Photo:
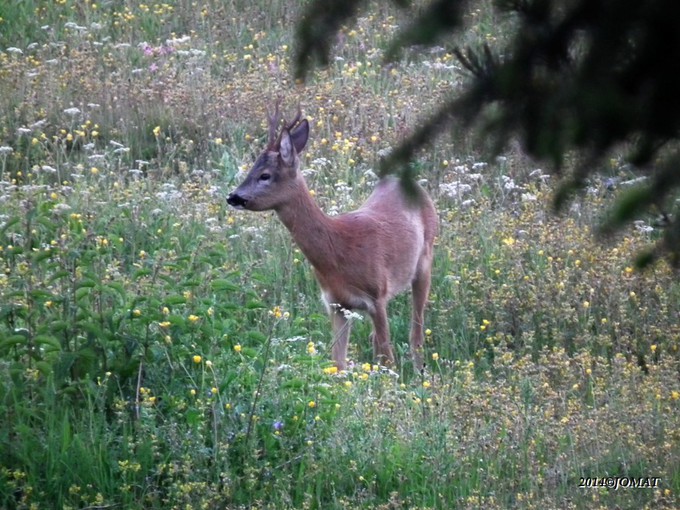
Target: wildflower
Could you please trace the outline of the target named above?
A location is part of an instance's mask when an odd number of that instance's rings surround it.
[[[207,368],[212,368],[212,361],[208,360],[206,360],[205,364]],[[215,391],[216,393],[216,390]]]
[[[439,354],[437,352],[433,352],[435,353],[432,353],[432,360],[434,361],[438,361],[439,359]]]
[[[345,380],[344,385],[347,389],[351,388],[352,384],[352,382],[350,381],[346,381]]]
[[[422,385],[424,389],[425,388],[426,389],[431,387],[431,383],[428,381],[424,381]]]
[[[236,353],[241,353],[242,349],[242,346],[239,344],[235,344],[233,348]]]
[[[425,335],[428,336],[428,337],[432,335],[432,330],[428,328],[428,329],[425,330]]]
[[[678,391],[672,391],[671,396],[672,400],[676,400],[680,399],[680,392]]]
[[[312,355],[316,354],[316,350],[313,342],[309,342],[307,346],[307,350],[308,354]]]
[[[133,317],[140,317],[142,314],[141,310],[137,309],[134,309],[132,312]]]
[[[197,316],[193,314],[192,314],[190,315],[189,315],[188,319],[191,323],[195,323],[194,324],[200,320],[201,319]]]
[[[273,316],[274,318],[279,319],[283,316],[283,313],[280,306],[275,306],[269,313],[269,315]]]
[[[655,353],[657,349],[657,345],[656,344],[652,344],[650,347],[650,348],[653,354],[654,353]]]
[[[371,365],[369,363],[366,363],[362,364],[362,370],[365,372],[370,372],[371,370]]]
[[[323,369],[323,373],[327,375],[333,375],[337,374],[338,370],[336,366],[331,366]]]
[[[156,126],[153,130],[153,133],[155,137],[159,137],[160,135],[161,130],[160,126]]]
[[[199,355],[194,355],[192,359],[195,364],[200,364],[202,360],[202,357]]]
[[[308,407],[313,408],[317,407],[316,406],[316,405],[315,401],[311,401],[308,403]]]
[[[163,321],[158,323],[161,328],[166,328],[170,327],[171,323],[168,321]]]

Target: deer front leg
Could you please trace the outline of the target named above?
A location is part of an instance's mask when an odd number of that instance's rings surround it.
[[[395,358],[390,339],[389,327],[387,317],[386,303],[376,301],[374,310],[370,312],[373,323],[373,331],[371,336],[373,343],[374,357],[377,363],[387,366],[394,365]]]
[[[338,370],[345,370],[347,366],[347,358],[348,344],[351,328],[351,322],[345,316],[341,308],[331,306],[329,312],[332,324],[334,335],[334,341],[332,347],[332,356]]]

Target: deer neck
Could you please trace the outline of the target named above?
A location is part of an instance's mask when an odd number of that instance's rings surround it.
[[[335,252],[337,241],[337,234],[334,229],[334,220],[326,215],[319,207],[310,195],[304,180],[300,179],[296,182],[295,190],[290,200],[276,210],[278,217],[289,231],[299,248],[310,262],[317,270],[321,271],[332,266],[334,258],[330,255]]]

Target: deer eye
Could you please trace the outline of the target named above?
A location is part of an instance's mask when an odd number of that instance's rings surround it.
[[[265,181],[270,180],[271,176],[271,175],[267,173],[264,173],[260,175],[259,178],[260,181]]]

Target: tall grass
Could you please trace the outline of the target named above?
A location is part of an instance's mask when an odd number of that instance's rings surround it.
[[[290,78],[291,30],[300,8],[296,2],[276,2],[265,7],[245,2],[87,3],[13,2],[0,10],[0,404],[0,506],[7,508],[488,508],[677,507],[680,488],[678,347],[680,342],[678,287],[672,270],[662,263],[642,274],[632,268],[633,253],[659,236],[647,217],[606,245],[594,240],[590,229],[615,192],[634,176],[618,161],[560,218],[549,211],[553,180],[515,149],[491,161],[476,149],[484,143],[470,133],[437,141],[417,159],[418,172],[437,203],[440,221],[426,338],[427,370],[415,374],[407,358],[409,296],[398,297],[390,307],[390,326],[400,362],[393,373],[371,363],[370,321],[355,319],[350,350],[351,370],[338,374],[330,362],[331,331],[309,265],[273,214],[249,214],[228,209],[224,198],[263,147],[266,104],[280,94],[292,112],[299,101],[313,128],[302,165],[319,205],[332,214],[358,207],[373,187],[377,162],[444,94],[453,93],[465,80],[445,47],[429,55],[413,53],[386,69],[380,55],[404,14],[379,6],[342,32],[331,68],[320,71],[302,88]],[[457,42],[475,43],[504,37],[513,20],[497,19],[485,1],[469,12],[469,28]],[[656,489],[578,488],[584,477],[661,477]]]

